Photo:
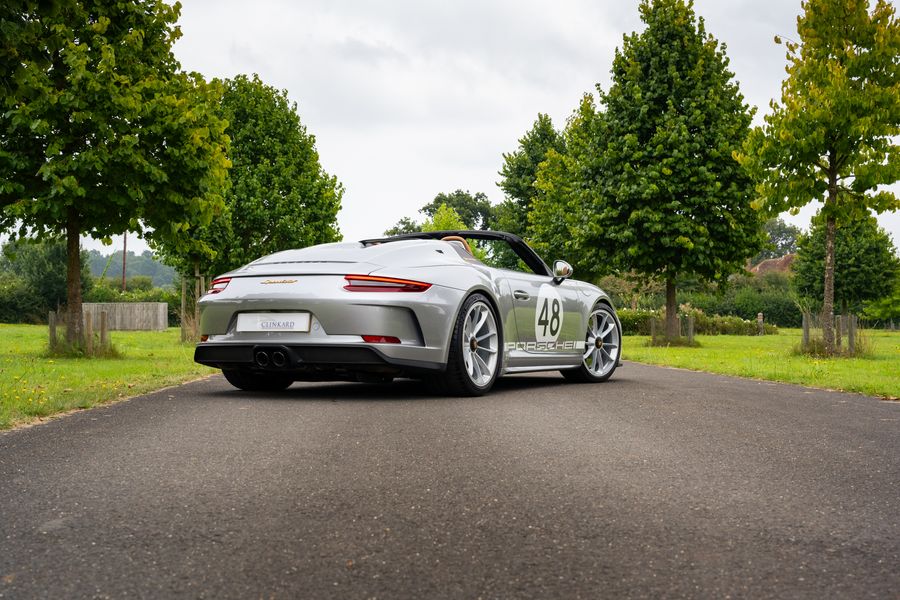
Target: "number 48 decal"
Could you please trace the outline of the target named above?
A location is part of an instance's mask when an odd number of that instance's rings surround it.
[[[559,300],[555,299],[552,300],[552,305],[548,311],[548,305],[551,304],[549,299],[545,298],[540,309],[538,320],[538,325],[543,327],[541,335],[546,337],[549,325],[550,336],[558,336],[561,321],[560,312],[561,308]]]
[[[539,290],[535,318],[535,337],[538,342],[555,342],[560,334],[563,319],[562,300],[555,287],[544,283]]]

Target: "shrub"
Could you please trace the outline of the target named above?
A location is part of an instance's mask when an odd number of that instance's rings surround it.
[[[679,313],[682,318],[693,314],[695,322],[695,335],[758,335],[756,319],[749,320],[734,316],[708,315],[703,311],[688,304],[681,306]],[[665,319],[663,311],[620,309],[617,313],[621,322],[624,335],[650,335],[651,331],[650,320],[656,318],[661,320]],[[765,323],[765,334],[778,334],[778,328],[773,324]]]
[[[38,297],[25,279],[12,273],[0,271],[0,322],[7,323],[39,323],[43,317],[43,306],[42,299]]]

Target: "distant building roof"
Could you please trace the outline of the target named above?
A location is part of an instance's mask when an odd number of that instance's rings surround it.
[[[750,272],[756,274],[763,274],[771,272],[779,272],[786,273],[790,272],[791,266],[796,258],[796,254],[791,253],[778,258],[766,259],[749,269]]]

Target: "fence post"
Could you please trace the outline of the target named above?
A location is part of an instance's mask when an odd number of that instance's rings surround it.
[[[199,317],[199,306],[198,302],[202,291],[200,287],[201,283],[200,278],[199,261],[195,261],[194,266],[195,289],[194,302],[194,320],[193,318],[191,337],[192,341],[196,341],[198,337]]]
[[[657,321],[655,317],[650,317],[650,325],[651,343],[655,345],[656,341]]]
[[[86,356],[93,356],[93,330],[92,313],[88,311],[84,312],[85,326],[84,332],[85,338],[85,352]]]
[[[809,345],[810,329],[810,314],[805,311],[802,314],[802,348],[804,351],[808,349]]]
[[[101,348],[105,350],[109,346],[108,335],[108,315],[106,311],[101,311],[100,316],[100,342]]]
[[[49,344],[51,350],[55,350],[57,346],[58,342],[57,336],[57,332],[56,311],[50,311],[48,315],[49,337]]]
[[[855,355],[856,345],[856,341],[857,323],[858,317],[855,315],[850,315],[848,321],[848,350],[851,355]]]
[[[843,315],[837,315],[834,317],[835,321],[835,325],[834,329],[835,333],[835,348],[840,352],[842,345],[842,331]]]
[[[694,337],[695,319],[693,314],[689,314],[687,317],[687,332],[688,344],[693,345],[694,341]]]
[[[181,342],[184,343],[187,338],[186,324],[185,320],[186,310],[186,299],[187,287],[186,276],[182,273],[181,290],[181,307],[180,314],[181,336]]]
[[[758,335],[762,336],[765,334],[764,323],[764,316],[762,312],[757,313],[757,325]]]

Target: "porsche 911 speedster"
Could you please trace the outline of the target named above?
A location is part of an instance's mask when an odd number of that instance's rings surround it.
[[[490,390],[499,376],[526,372],[558,370],[571,382],[600,382],[608,380],[620,363],[621,325],[609,297],[596,286],[572,279],[572,266],[557,260],[552,270],[519,236],[491,231],[438,231],[316,246],[271,254],[213,280],[209,291],[199,300],[201,340],[195,351],[195,362],[219,368],[231,385],[244,390],[281,390],[295,381],[330,380],[388,381],[401,376],[425,380],[441,392],[456,395],[480,395]]]

